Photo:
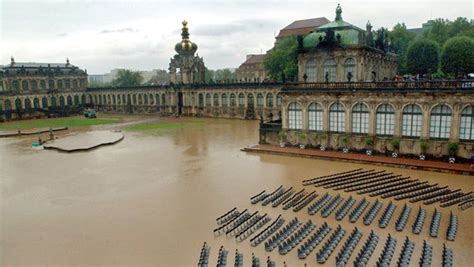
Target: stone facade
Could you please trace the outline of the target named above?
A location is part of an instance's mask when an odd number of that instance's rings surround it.
[[[267,80],[268,76],[264,66],[264,62],[265,54],[260,54],[256,55],[247,55],[246,61],[239,66],[236,70],[236,77],[238,81],[243,82],[262,82]]]
[[[417,155],[422,154],[420,143],[425,141],[428,145],[428,150],[424,153],[438,157],[448,156],[448,143],[459,143],[458,157],[468,158],[472,155],[474,136],[474,119],[473,115],[474,103],[474,85],[470,82],[459,82],[366,83],[365,89],[361,85],[350,87],[346,84],[337,83],[331,84],[320,84],[331,88],[322,89],[293,86],[283,88],[281,92],[282,100],[282,130],[288,133],[287,140],[293,144],[303,143],[315,146],[325,145],[333,149],[341,149],[346,146],[352,150],[361,150],[372,149],[383,154],[397,149],[399,153]],[[277,145],[280,141],[274,132],[266,137],[263,141]],[[400,143],[399,149],[394,148],[392,144],[393,139],[398,139]],[[301,140],[301,132],[307,133],[307,139]],[[368,145],[365,141],[369,138],[374,141],[373,145]]]

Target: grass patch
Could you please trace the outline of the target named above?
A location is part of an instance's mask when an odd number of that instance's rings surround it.
[[[128,131],[139,132],[147,134],[160,134],[169,131],[173,130],[180,129],[195,127],[199,127],[205,124],[203,121],[181,121],[179,122],[153,122],[137,124],[131,125],[124,128],[124,130]]]
[[[69,117],[59,118],[43,119],[23,121],[17,121],[4,123],[0,123],[0,130],[6,130],[27,129],[38,128],[61,127],[68,127],[72,128],[77,127],[81,127],[97,125],[117,123],[122,121],[122,117],[113,117],[103,118],[89,119],[82,117]]]

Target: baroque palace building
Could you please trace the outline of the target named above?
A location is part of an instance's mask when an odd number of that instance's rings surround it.
[[[87,88],[87,72],[71,64],[35,63],[17,63],[13,61],[1,69],[0,106],[0,121],[22,118],[38,117],[80,108],[86,106],[95,108],[100,111],[151,114],[201,116],[265,120],[260,129],[260,142],[278,145],[283,133],[290,144],[306,143],[317,147],[322,145],[330,149],[348,148],[354,150],[367,149],[369,139],[373,141],[371,149],[381,153],[394,150],[391,143],[395,138],[400,140],[399,153],[417,155],[421,153],[421,143],[429,144],[426,153],[439,157],[448,155],[448,143],[459,143],[458,157],[469,158],[473,152],[474,138],[474,83],[467,81],[388,81],[396,73],[397,57],[391,53],[383,31],[372,32],[370,24],[363,30],[342,20],[342,9],[338,6],[335,20],[314,29],[311,33],[298,37],[298,50],[299,82],[286,84],[276,83],[231,83],[207,84],[203,82],[204,60],[196,54],[198,46],[190,41],[187,23],[183,23],[181,41],[175,47],[176,55],[171,59],[169,73],[172,84],[161,86]]]

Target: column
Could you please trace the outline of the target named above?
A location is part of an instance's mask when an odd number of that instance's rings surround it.
[[[450,142],[458,142],[460,138],[460,134],[459,131],[460,125],[461,109],[459,105],[454,105],[453,107],[453,111],[451,121],[450,140]]]
[[[421,139],[429,139],[429,132],[430,114],[430,108],[429,104],[425,103],[422,106],[423,113],[422,118],[422,126]]]

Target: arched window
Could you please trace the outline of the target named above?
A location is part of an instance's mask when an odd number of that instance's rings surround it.
[[[15,105],[16,111],[20,111],[22,108],[22,103],[20,99],[18,97],[15,101]]]
[[[430,138],[441,138],[445,139],[449,138],[450,134],[451,122],[451,109],[446,105],[439,105],[432,109],[430,119]]]
[[[355,105],[354,106],[352,110],[352,132],[355,133],[361,133],[365,134],[368,133],[368,121],[369,113],[368,108],[365,104],[359,103]]]
[[[136,94],[133,94],[132,100],[133,98],[133,104],[136,105],[137,105],[137,98]]]
[[[245,97],[243,93],[240,93],[239,96],[239,107],[244,107],[245,103],[244,105],[245,101]]]
[[[75,95],[74,98],[74,104],[75,106],[79,106],[80,104],[80,99],[78,95]]]
[[[72,106],[73,105],[73,101],[71,96],[67,96],[67,104],[68,106]]]
[[[316,61],[313,59],[309,60],[308,60],[306,64],[305,73],[307,77],[306,81],[309,82],[316,82],[316,76],[317,72],[316,65]]]
[[[10,100],[6,99],[4,103],[5,111],[10,111],[12,109]]]
[[[28,81],[27,80],[23,80],[22,83],[22,90],[24,91],[28,91],[29,89]]]
[[[331,132],[344,132],[345,130],[345,114],[344,107],[342,104],[337,102],[337,103],[332,104],[329,111],[329,127]]]
[[[208,92],[206,95],[206,101],[205,102],[206,106],[211,106],[211,96]]]
[[[163,106],[166,106],[166,98],[165,94],[162,94],[161,98],[162,97],[161,105]]]
[[[281,107],[282,102],[282,98],[281,95],[277,95],[277,98],[276,103],[277,107]]]
[[[65,101],[64,96],[60,96],[59,100],[60,104],[60,107],[64,107],[65,105]]]
[[[350,81],[354,81],[354,78],[356,74],[355,72],[356,64],[354,59],[353,58],[349,58],[345,60],[344,65],[344,79],[345,81],[349,81],[349,76],[351,77]]]
[[[82,95],[81,98],[81,102],[83,105],[86,104],[86,95]]]
[[[422,112],[419,106],[418,106],[414,104],[411,104],[406,106],[403,110],[402,115],[402,136],[407,137],[420,137],[421,135],[422,123]]]
[[[474,140],[474,107],[472,106],[468,106],[463,110],[461,114],[460,129],[460,139],[463,140]]]
[[[27,97],[24,101],[25,106],[25,110],[27,113],[31,112],[32,107],[31,102],[32,101],[28,98]]]
[[[53,107],[57,107],[57,101],[56,97],[52,96],[54,97],[51,97],[51,106]]]
[[[269,108],[273,107],[273,94],[269,93],[266,96],[266,103],[267,107],[271,107]]]
[[[236,106],[236,95],[233,93],[231,93],[230,96],[230,106]]]
[[[336,80],[336,63],[334,59],[328,59],[327,61],[326,59],[323,65],[323,73],[324,81],[335,82]]]
[[[264,105],[264,99],[263,94],[259,93],[257,95],[257,107],[263,107]]]
[[[142,105],[143,101],[142,100],[142,94],[139,94],[138,97],[138,104],[141,105]],[[109,103],[110,101],[110,95],[109,97]]]
[[[58,89],[63,89],[63,82],[60,78],[58,81],[57,79],[57,85]]]
[[[387,104],[382,104],[377,108],[376,113],[376,134],[379,135],[394,135],[394,134],[395,118],[394,120],[395,115],[394,110],[391,105]]]
[[[312,103],[309,105],[308,112],[308,126],[309,130],[320,131],[324,130],[323,129],[323,110],[321,105],[317,103]]]
[[[50,79],[48,82],[48,85],[49,89],[55,89],[55,84],[54,80]]]
[[[219,97],[217,93],[216,92],[213,96],[213,106],[219,106]]]
[[[46,90],[46,81],[44,80],[40,80],[40,89],[42,90]]]
[[[300,104],[295,102],[293,102],[289,104],[288,111],[288,116],[289,126],[288,124],[289,129],[302,129],[302,109]]]
[[[42,100],[42,107],[44,108],[48,108],[48,102],[46,97],[43,97]]]
[[[222,105],[222,106],[226,107],[228,104],[227,100],[227,96],[224,92],[221,97]]]
[[[254,104],[254,97],[252,93],[249,93],[247,96],[247,102],[248,106],[253,106]]]
[[[149,94],[150,105],[154,105],[154,98],[152,94]],[[120,99],[120,96],[118,96],[118,99]]]
[[[73,79],[72,82],[72,86],[73,88],[77,88],[78,87],[78,83],[76,79]]]
[[[155,97],[157,107],[158,106],[160,105],[160,99],[159,94],[156,94]],[[123,102],[125,103],[125,99]]]
[[[40,103],[38,97],[35,97],[33,103],[34,109],[37,110],[40,108]]]
[[[20,89],[20,85],[18,80],[13,80],[12,83],[12,90],[15,91],[19,91]]]
[[[144,105],[148,105],[148,98],[147,94],[144,94]],[[115,104],[115,96],[113,96],[113,104]]]
[[[31,83],[31,90],[37,90],[37,81],[36,80],[32,80]]]
[[[199,104],[198,102],[199,107],[203,107],[204,105],[204,98],[203,94],[200,93],[198,96],[198,98]]]

